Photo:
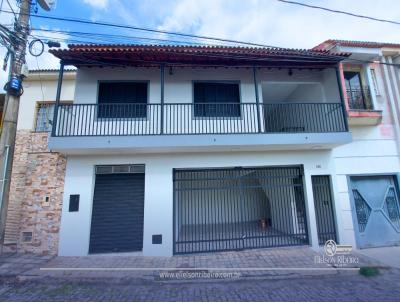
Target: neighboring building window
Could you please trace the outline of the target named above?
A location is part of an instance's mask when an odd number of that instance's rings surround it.
[[[379,87],[378,85],[376,73],[374,69],[369,70],[371,71],[371,76],[374,88],[375,95],[379,96],[380,94]]]
[[[52,121],[54,116],[54,110],[55,104],[53,103],[38,103],[37,105],[36,118],[35,131],[38,132],[51,132],[52,125]]]
[[[345,71],[344,74],[347,95],[348,97],[348,101],[350,109],[368,110],[372,109],[372,105],[370,91],[368,86],[362,86],[361,76],[359,72],[355,72]]]
[[[194,115],[197,117],[240,117],[240,108],[239,85],[238,83],[226,83],[194,82]]]
[[[99,106],[98,113],[98,118],[145,118],[147,115],[148,87],[148,82],[99,82],[98,101]]]

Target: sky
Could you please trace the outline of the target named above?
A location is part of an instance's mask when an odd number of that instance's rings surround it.
[[[122,24],[171,31],[231,39],[274,46],[294,48],[311,48],[329,38],[340,39],[375,41],[400,43],[400,26],[356,18],[283,3],[273,0],[57,0],[56,8],[48,13],[39,8],[38,15],[74,18]],[[31,19],[33,30],[32,34],[42,38],[45,37],[61,41],[64,48],[67,42],[87,41],[88,38],[77,37],[72,33],[78,31],[121,35],[133,37],[149,37],[175,40],[179,38],[160,34],[155,35],[135,30],[120,29],[36,18],[34,12]],[[322,6],[375,17],[400,21],[400,0],[297,0],[304,3]],[[59,63],[57,59],[46,52],[38,58],[28,56],[27,60],[29,69],[57,68]],[[0,12],[0,24],[12,24],[12,14]],[[121,42],[130,43],[144,40],[123,39],[103,41],[96,38],[95,42]],[[1,70],[0,85],[3,86],[8,73]],[[37,31],[38,29],[67,31],[62,33]],[[3,10],[9,10],[7,1],[3,1]],[[0,48],[1,63],[6,50]],[[9,2],[15,4],[15,0]]]

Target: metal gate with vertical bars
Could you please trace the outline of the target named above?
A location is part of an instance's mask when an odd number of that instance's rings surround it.
[[[312,176],[312,185],[314,200],[315,212],[317,225],[318,239],[320,245],[324,245],[327,240],[333,240],[337,243],[337,237],[335,220],[331,187],[330,182],[330,177],[327,175],[320,175],[316,176]]]
[[[179,254],[255,248],[300,245],[308,244],[308,236],[303,187],[302,168],[296,167],[237,168],[219,169],[174,170],[174,254]]]

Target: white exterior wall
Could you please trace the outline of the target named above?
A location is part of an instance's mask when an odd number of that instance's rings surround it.
[[[165,78],[165,104],[189,104],[185,106],[165,106],[164,111],[164,133],[173,134],[186,134],[194,131],[198,133],[211,129],[218,133],[241,132],[246,133],[257,132],[257,112],[253,72],[252,68],[192,68],[174,67],[170,75],[170,69],[166,67]],[[161,123],[158,118],[162,115],[161,106],[148,106],[147,111],[147,117],[143,119],[123,119],[97,118],[97,110],[95,106],[81,106],[60,111],[58,119],[59,125],[64,125],[58,130],[62,133],[65,131],[75,135],[92,135],[115,130],[120,134],[130,135],[133,129],[142,130],[151,134],[161,133]],[[105,68],[101,69],[93,68],[83,68],[78,70],[77,79],[78,84],[75,93],[75,104],[96,104],[98,95],[98,81],[149,81],[149,91],[148,100],[149,104],[160,104],[160,70],[156,68]],[[304,94],[304,88],[300,94],[295,92],[288,100],[292,102],[310,102],[314,103],[333,102],[340,103],[335,73],[333,69],[320,70],[294,70],[290,77],[287,69],[264,69],[257,70],[258,89],[261,103],[268,101],[262,99],[262,83],[290,83],[317,84],[309,87],[317,87],[317,91]],[[191,104],[193,103],[193,81],[230,81],[240,83],[240,97],[242,105],[240,109],[241,113],[240,117],[224,118],[209,118],[205,119],[193,116]],[[260,130],[268,132],[276,131],[276,128],[287,128],[300,127],[292,124],[299,118],[293,107],[272,107],[268,107],[266,111],[270,113],[266,118],[272,123],[271,114],[282,117],[287,116],[284,123],[278,123],[272,126],[262,122]],[[301,115],[304,121],[314,119],[313,114],[324,115],[328,119],[332,119],[332,115],[342,115],[341,107],[337,107],[334,112],[331,108],[312,107],[312,111],[303,109]],[[304,125],[305,132],[312,124]],[[261,120],[263,120],[264,111],[261,109]],[[267,100],[276,104],[279,100]],[[254,103],[249,105],[245,103]]]
[[[48,75],[44,72],[42,75],[42,81],[39,80],[38,75],[30,75],[24,82],[25,93],[21,96],[17,128],[19,130],[31,130],[35,129],[36,106],[38,102],[55,102],[57,86],[57,79],[58,73],[53,73],[51,80]],[[60,97],[61,101],[73,101],[75,90],[75,81],[69,74],[67,79],[63,79],[62,92]]]
[[[240,82],[240,90],[241,102],[246,103],[255,103],[255,90],[253,78],[253,70],[250,68],[192,68],[174,67],[169,75],[169,68],[165,68],[165,103],[192,103],[193,81],[235,81]],[[160,103],[160,70],[157,68],[80,68],[77,73],[77,86],[75,92],[75,103],[82,103],[93,104],[97,103],[97,95],[98,81],[111,81],[126,80],[149,81],[149,103]],[[327,69],[322,71],[314,70],[293,70],[293,75],[289,77],[287,69],[278,70],[265,68],[257,71],[257,76],[260,102],[262,102],[261,82],[275,82],[314,83],[320,83],[324,89],[324,100],[314,100],[317,102],[325,101],[332,102],[340,102],[340,97],[338,91],[334,69]]]
[[[399,157],[399,152],[396,139],[396,131],[392,116],[391,107],[385,82],[382,67],[377,64],[371,64],[367,70],[374,68],[376,75],[380,94],[372,98],[374,102],[374,109],[378,110],[382,110],[382,123],[376,126],[357,126],[349,127],[353,137],[353,142],[333,149],[333,156],[335,164],[337,183],[336,192],[338,196],[338,204],[336,204],[336,210],[342,222],[340,225],[340,242],[343,244],[351,244],[356,247],[355,236],[355,227],[353,223],[351,203],[350,198],[351,190],[348,185],[348,177],[351,175],[394,174],[398,174],[400,170]],[[375,94],[371,80],[368,84],[371,90],[371,94]]]
[[[333,174],[334,169],[330,151],[310,151],[306,152],[261,152],[181,154],[160,155],[88,156],[68,156],[61,227],[60,234],[59,255],[66,256],[80,256],[88,254],[90,233],[91,215],[95,175],[94,170],[95,165],[114,164],[145,164],[145,195],[143,255],[171,256],[173,252],[173,168],[195,168],[249,166],[247,167],[263,166],[304,165],[305,181],[308,185],[305,191],[306,195],[307,213],[313,246],[317,248],[318,244],[311,186],[311,175],[318,175]],[[79,212],[68,212],[69,194],[80,194],[80,205]],[[152,245],[151,238],[153,234],[163,234],[163,241],[162,245]]]

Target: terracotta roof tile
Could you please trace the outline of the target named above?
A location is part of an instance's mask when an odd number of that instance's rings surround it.
[[[164,45],[111,44],[70,44],[67,49],[49,50],[53,55],[73,65],[80,66],[87,65],[92,61],[93,65],[101,65],[102,62],[125,64],[137,63],[140,61],[148,64],[152,62],[155,64],[161,62],[176,64],[180,63],[185,64],[201,65],[212,64],[240,65],[248,64],[259,65],[279,65],[277,61],[284,62],[291,62],[292,65],[301,63],[311,65],[311,62],[315,62],[320,65],[333,64],[338,62],[350,55],[346,53],[332,53],[326,50],[289,49],[283,48],[246,47],[232,46]],[[274,62],[274,64],[267,64],[267,61]]]
[[[400,48],[400,44],[395,43],[377,42],[364,41],[342,40],[330,39],[323,42],[316,46],[311,50],[316,51],[330,50],[329,49],[330,47],[338,45],[348,47],[374,48]]]

